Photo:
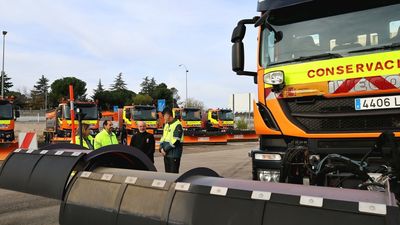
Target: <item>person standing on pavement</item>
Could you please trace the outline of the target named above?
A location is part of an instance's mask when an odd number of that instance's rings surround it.
[[[90,135],[90,131],[89,126],[88,124],[82,124],[82,146],[90,150],[94,150],[94,138]],[[80,145],[80,136],[78,135],[76,136],[75,137],[75,144]],[[72,139],[70,143],[73,143]],[[78,130],[79,132],[79,127]]]
[[[103,123],[103,130],[97,134],[94,140],[94,149],[97,149],[108,145],[119,144],[116,136],[114,132],[113,134],[113,126],[112,121],[108,120],[105,120]]]
[[[180,164],[183,148],[183,140],[184,136],[183,129],[181,123],[178,119],[173,118],[172,109],[166,108],[163,112],[164,119],[165,123],[163,131],[163,135],[160,141],[160,151],[164,158],[165,172],[175,173],[179,173]]]
[[[150,160],[154,163],[155,142],[155,140],[153,134],[147,132],[146,129],[146,123],[143,121],[138,121],[137,124],[138,128],[138,132],[132,136],[130,144],[130,146],[138,148],[140,150],[147,155]]]

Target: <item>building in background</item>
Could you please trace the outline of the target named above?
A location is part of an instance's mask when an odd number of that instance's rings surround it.
[[[235,113],[246,113],[253,112],[253,101],[255,100],[255,96],[254,93],[240,93],[238,94],[233,94],[229,97],[228,104],[228,108],[232,109]]]
[[[254,93],[241,93],[237,94],[232,94],[229,98],[228,104],[228,108],[232,109],[234,113],[235,117],[235,128],[244,129],[254,129],[253,110],[253,101],[255,100],[255,96]],[[244,123],[247,125],[240,125]]]

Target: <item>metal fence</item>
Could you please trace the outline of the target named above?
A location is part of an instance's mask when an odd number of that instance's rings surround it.
[[[44,122],[45,120],[45,110],[20,110],[20,118],[17,119],[18,121],[23,122]]]

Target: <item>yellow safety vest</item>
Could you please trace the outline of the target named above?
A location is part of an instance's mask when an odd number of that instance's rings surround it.
[[[94,140],[94,149],[97,149],[108,145],[119,144],[115,134],[112,131],[110,135],[104,128],[100,133],[97,134]]]
[[[184,135],[182,131],[182,135],[179,137],[175,137],[174,134],[175,130],[178,125],[180,125],[182,126],[180,121],[179,120],[175,120],[172,124],[166,123],[163,130],[163,135],[161,139],[160,138],[160,142],[167,142],[171,145],[174,146],[174,144],[179,140],[182,144],[184,140]]]
[[[87,137],[88,141],[92,144],[92,147],[94,147],[94,138],[90,135]],[[75,136],[75,144],[80,145],[80,136]],[[86,141],[84,139],[83,142],[83,147],[88,148],[86,149],[90,149]],[[73,143],[72,139],[70,143]]]

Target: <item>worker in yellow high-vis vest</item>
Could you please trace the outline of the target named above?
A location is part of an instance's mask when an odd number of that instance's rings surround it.
[[[108,120],[105,120],[103,123],[103,130],[97,134],[94,140],[94,149],[97,149],[106,146],[115,144],[119,144],[116,136],[114,132],[113,131],[113,126],[112,121]]]
[[[90,128],[88,124],[82,124],[82,141],[83,139],[82,146],[85,148],[92,150],[94,150],[94,139],[90,134]],[[80,136],[78,135],[76,136],[75,137],[75,144],[80,145]],[[73,143],[72,139],[70,143]],[[79,133],[79,129],[78,127],[78,131]]]
[[[178,119],[173,118],[172,110],[168,108],[163,110],[163,114],[165,122],[166,122],[164,126],[162,139],[161,137],[160,142],[160,151],[164,158],[165,172],[175,173],[179,173],[180,164],[183,148],[183,140],[184,136],[183,129],[181,123]]]

